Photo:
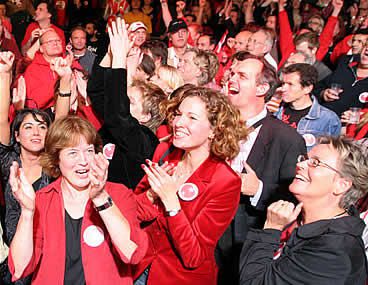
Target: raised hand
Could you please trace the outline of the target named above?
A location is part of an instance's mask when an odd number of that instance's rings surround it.
[[[42,30],[39,28],[37,28],[33,30],[31,34],[32,41],[37,38],[39,38],[42,34]]]
[[[53,59],[50,64],[51,70],[55,71],[58,75],[60,77],[64,77],[72,75],[71,64],[72,63],[68,57],[66,58],[58,57],[54,59]]]
[[[337,16],[340,12],[342,8],[344,3],[343,0],[332,0],[333,11],[332,15]]]
[[[0,74],[3,73],[11,73],[11,72],[15,57],[13,53],[9,51],[4,51],[6,52],[0,52]]]
[[[242,182],[241,191],[243,195],[253,196],[257,193],[260,183],[260,181],[255,172],[244,160],[243,165],[246,171],[246,173],[242,173],[240,174]]]
[[[267,213],[267,218],[263,229],[274,229],[282,231],[287,225],[296,220],[301,212],[303,204],[299,203],[296,207],[293,203],[281,200],[280,200],[268,206]]]
[[[124,21],[119,17],[110,24],[112,25],[108,27],[108,32],[110,40],[110,46],[113,59],[112,65],[116,67],[116,65],[116,64],[124,66],[117,66],[118,67],[125,67],[126,63],[126,58],[130,49],[130,45],[129,41],[127,28]]]
[[[26,95],[26,85],[25,80],[23,76],[20,76],[17,83],[17,87],[15,88],[13,88],[12,99],[12,103],[14,106],[15,110],[19,110],[23,109],[25,105]]]
[[[91,200],[92,200],[97,197],[103,192],[107,180],[108,172],[108,168],[109,164],[108,160],[104,157],[102,153],[94,154],[94,158],[90,164],[89,178],[90,178],[89,196]]]
[[[9,181],[10,187],[11,185],[12,192],[15,198],[21,206],[22,211],[34,212],[35,208],[35,194],[34,190],[32,186],[28,181],[24,173],[23,169],[19,167],[18,163],[14,161],[10,169]]]

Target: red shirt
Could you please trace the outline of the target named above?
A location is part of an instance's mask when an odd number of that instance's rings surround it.
[[[131,191],[121,184],[117,184],[108,182],[105,189],[109,194],[123,215],[129,222],[131,229],[131,238],[138,246],[130,260],[114,245],[104,224],[98,213],[94,208],[91,199],[87,202],[81,228],[81,252],[86,284],[92,285],[111,284],[133,284],[130,265],[138,263],[146,253],[147,247],[147,237],[139,227],[137,216],[137,208],[135,198]],[[64,284],[64,277],[66,253],[66,240],[63,198],[61,190],[61,177],[36,193],[36,209],[34,217],[34,250],[32,258],[24,272],[22,277],[34,272],[32,284],[37,285]],[[14,274],[14,265],[10,252],[9,257],[9,271]]]
[[[29,40],[34,29],[40,28],[40,27],[37,22],[33,22],[29,24],[26,30],[25,35],[22,41],[21,46],[23,47]],[[65,36],[63,30],[52,24],[51,23],[50,28],[54,29],[56,33],[57,33],[62,41],[63,51],[65,52],[66,43],[65,42]],[[36,40],[36,39],[32,42],[33,45]]]

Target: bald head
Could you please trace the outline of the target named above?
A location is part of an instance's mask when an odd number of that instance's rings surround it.
[[[249,39],[252,35],[252,32],[248,31],[242,31],[238,33],[235,38],[235,43],[234,48],[236,52],[242,51],[246,51],[246,47]]]

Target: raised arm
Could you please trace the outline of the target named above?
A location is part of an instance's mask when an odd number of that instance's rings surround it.
[[[166,28],[168,28],[169,24],[172,20],[172,16],[169,9],[167,0],[160,0],[161,3],[162,15]]]
[[[32,185],[28,182],[23,170],[19,168],[18,162],[13,162],[10,171],[9,182],[14,196],[19,203],[21,208],[21,213],[15,234],[10,247],[11,257],[13,267],[12,274],[16,280],[21,277],[24,271],[31,261],[33,255],[34,249],[33,227],[35,208],[35,193]]]
[[[10,87],[12,79],[12,66],[15,58],[13,53],[9,52],[0,52],[0,143],[5,144],[3,145],[8,145],[10,141],[10,125],[8,117],[9,113],[10,99]]]

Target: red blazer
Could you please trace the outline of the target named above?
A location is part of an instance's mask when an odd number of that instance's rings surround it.
[[[87,203],[81,227],[81,245],[82,259],[86,283],[90,285],[111,284],[133,284],[130,264],[138,263],[145,254],[147,247],[147,238],[144,232],[140,230],[136,214],[136,204],[134,195],[123,185],[108,182],[105,188],[122,213],[129,222],[131,227],[131,238],[138,246],[130,260],[124,256],[112,242],[108,232],[101,218],[90,200]],[[34,252],[31,260],[24,272],[22,277],[34,272],[32,283],[36,285],[45,284],[51,284],[60,285],[64,284],[65,257],[66,251],[66,240],[64,216],[65,212],[60,185],[61,179],[59,179],[40,190],[36,194],[36,209],[34,217]],[[9,252],[9,264],[10,272],[14,274],[14,266],[13,261]]]
[[[152,205],[144,192],[150,188],[146,175],[136,188],[138,207],[138,217],[141,221],[152,222],[145,229],[149,237],[149,248],[146,256],[134,269],[134,278],[138,277],[151,264],[148,279],[148,284],[173,285],[171,284],[190,285],[213,285],[217,284],[217,268],[214,256],[215,247],[219,239],[234,217],[239,202],[241,182],[239,177],[225,162],[209,156],[186,182],[195,184],[199,190],[198,196],[193,201],[186,201],[180,200],[182,210],[175,217],[168,217],[164,215],[164,207],[161,203]],[[162,161],[168,161],[177,164],[183,156],[183,150],[175,149]],[[157,162],[168,148],[169,143],[161,143],[156,150],[153,160]]]

